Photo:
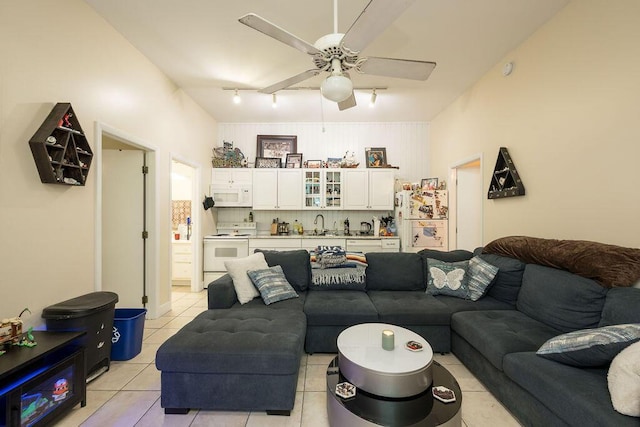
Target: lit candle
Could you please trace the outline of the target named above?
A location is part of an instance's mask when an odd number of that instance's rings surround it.
[[[382,333],[382,348],[386,350],[393,350],[394,348],[394,332],[390,330],[383,330]]]

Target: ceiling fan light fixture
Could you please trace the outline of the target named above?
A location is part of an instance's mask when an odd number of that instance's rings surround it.
[[[233,100],[234,104],[240,104],[241,102],[241,98],[238,93],[238,91],[239,90],[235,89],[235,93],[233,97]]]
[[[376,89],[373,89],[369,105],[370,109],[371,108],[375,107],[376,99],[377,98]]]
[[[332,74],[324,80],[321,86],[321,92],[324,97],[335,102],[342,102],[351,96],[353,89],[353,85],[350,79],[340,74]]]

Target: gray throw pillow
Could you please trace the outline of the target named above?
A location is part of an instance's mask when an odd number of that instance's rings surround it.
[[[276,302],[298,297],[298,295],[286,279],[281,266],[274,266],[266,269],[254,270],[247,271],[247,273],[253,283],[258,290],[265,304],[269,305]]]
[[[489,286],[495,277],[499,270],[497,267],[489,263],[478,256],[475,256],[469,260],[468,271],[469,275],[468,279],[469,297],[472,301],[476,301],[485,295]]]
[[[426,293],[433,295],[448,295],[464,299],[468,299],[468,280],[467,275],[468,265],[468,261],[462,261],[449,263],[429,258],[427,260],[428,279]]]
[[[624,324],[576,331],[560,335],[550,339],[542,345],[536,353],[540,356],[568,365],[583,367],[593,367],[602,366],[610,363],[617,354],[628,346],[640,340],[640,324]]]

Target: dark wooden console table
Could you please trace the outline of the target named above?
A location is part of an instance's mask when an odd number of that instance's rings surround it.
[[[37,345],[31,348],[14,346],[5,354],[0,357],[0,425],[14,426],[27,425],[48,425],[79,403],[86,406],[86,382],[84,349],[79,340],[86,332],[64,332],[34,331],[33,334]]]

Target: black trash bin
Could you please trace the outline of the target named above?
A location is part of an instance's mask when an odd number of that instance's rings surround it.
[[[42,316],[46,321],[47,330],[58,331],[86,331],[81,343],[85,346],[86,364],[86,377],[88,382],[109,369],[110,363],[111,341],[114,318],[115,306],[118,301],[118,294],[111,292],[102,291],[91,293],[67,300],[48,307],[43,310]]]

